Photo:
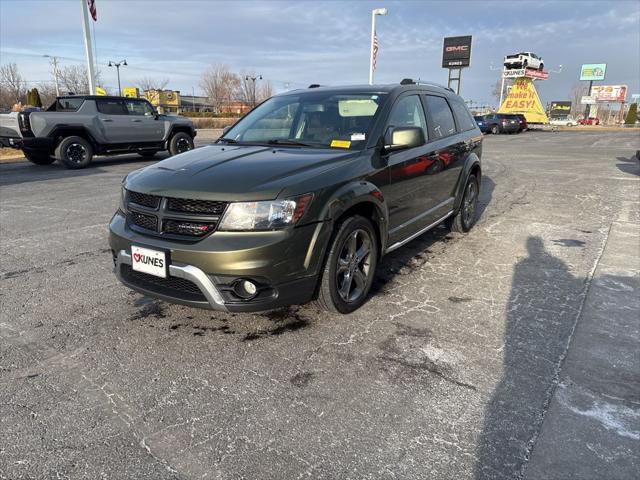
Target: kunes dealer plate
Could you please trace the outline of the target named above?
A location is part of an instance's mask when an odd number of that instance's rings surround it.
[[[165,252],[140,247],[133,245],[131,247],[131,254],[132,268],[133,270],[145,273],[159,277],[166,278],[167,276],[166,256]]]

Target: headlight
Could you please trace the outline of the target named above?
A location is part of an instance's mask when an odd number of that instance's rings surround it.
[[[278,229],[295,224],[303,215],[306,208],[314,196],[311,194],[306,194],[294,198],[282,200],[270,201],[244,202],[230,203],[219,226],[218,230],[235,231],[268,230]]]
[[[126,201],[126,190],[124,186],[122,186],[121,189],[120,205],[120,209],[123,213],[127,214]]]

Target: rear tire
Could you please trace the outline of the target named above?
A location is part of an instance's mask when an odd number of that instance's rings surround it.
[[[332,237],[329,248],[321,275],[316,305],[323,310],[335,313],[348,314],[359,308],[365,301],[372,285],[378,260],[378,240],[372,223],[363,216],[354,216],[346,219],[338,226]]]
[[[541,63],[539,67],[539,71],[543,71],[544,64]]]
[[[55,162],[55,158],[48,154],[36,153],[23,151],[24,156],[31,162],[37,165],[49,165]]]
[[[194,146],[193,138],[188,134],[184,132],[179,132],[172,136],[169,142],[169,153],[173,156],[191,150],[193,150]]]
[[[479,197],[479,187],[477,177],[472,173],[467,180],[461,204],[455,215],[446,220],[447,226],[452,232],[462,233],[466,233],[472,228],[476,221],[478,197]]]
[[[90,143],[82,137],[75,136],[71,136],[63,139],[55,149],[55,157],[69,169],[79,169],[87,167],[91,163],[93,155],[93,149]]]

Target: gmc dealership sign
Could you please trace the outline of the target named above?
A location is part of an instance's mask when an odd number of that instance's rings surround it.
[[[471,52],[472,36],[461,36],[457,37],[444,37],[443,49],[442,68],[457,68],[468,67],[470,64]]]

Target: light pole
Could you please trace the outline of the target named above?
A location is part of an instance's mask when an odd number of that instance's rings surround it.
[[[501,70],[501,79],[500,96],[499,100],[498,109],[496,110],[499,110],[501,106],[503,101],[504,83],[505,78],[504,75],[505,69],[503,65],[502,69],[494,67],[493,63],[491,63],[490,66],[490,70],[493,71]]]
[[[43,55],[43,57],[52,59],[50,61],[53,67],[54,80],[55,84],[56,94],[57,97],[60,96],[59,90],[58,75],[58,57],[54,56],[47,55]]]
[[[389,11],[385,8],[377,8],[372,11],[371,38],[370,49],[370,54],[369,77],[369,84],[372,85],[374,76],[374,47],[377,48],[377,45],[373,45],[377,43],[375,27],[376,21],[376,16],[381,15],[387,15]]]
[[[118,62],[109,61],[108,66],[111,67],[116,67],[117,71],[118,82],[119,96],[123,96],[122,95],[119,70],[120,66],[126,66],[128,65],[126,59],[124,59]]]
[[[251,94],[252,98],[252,107],[255,107],[256,103],[256,81],[258,80],[262,80],[262,75],[252,76],[247,75],[246,77],[245,75],[245,81],[247,81],[251,80],[252,82],[252,90]]]

